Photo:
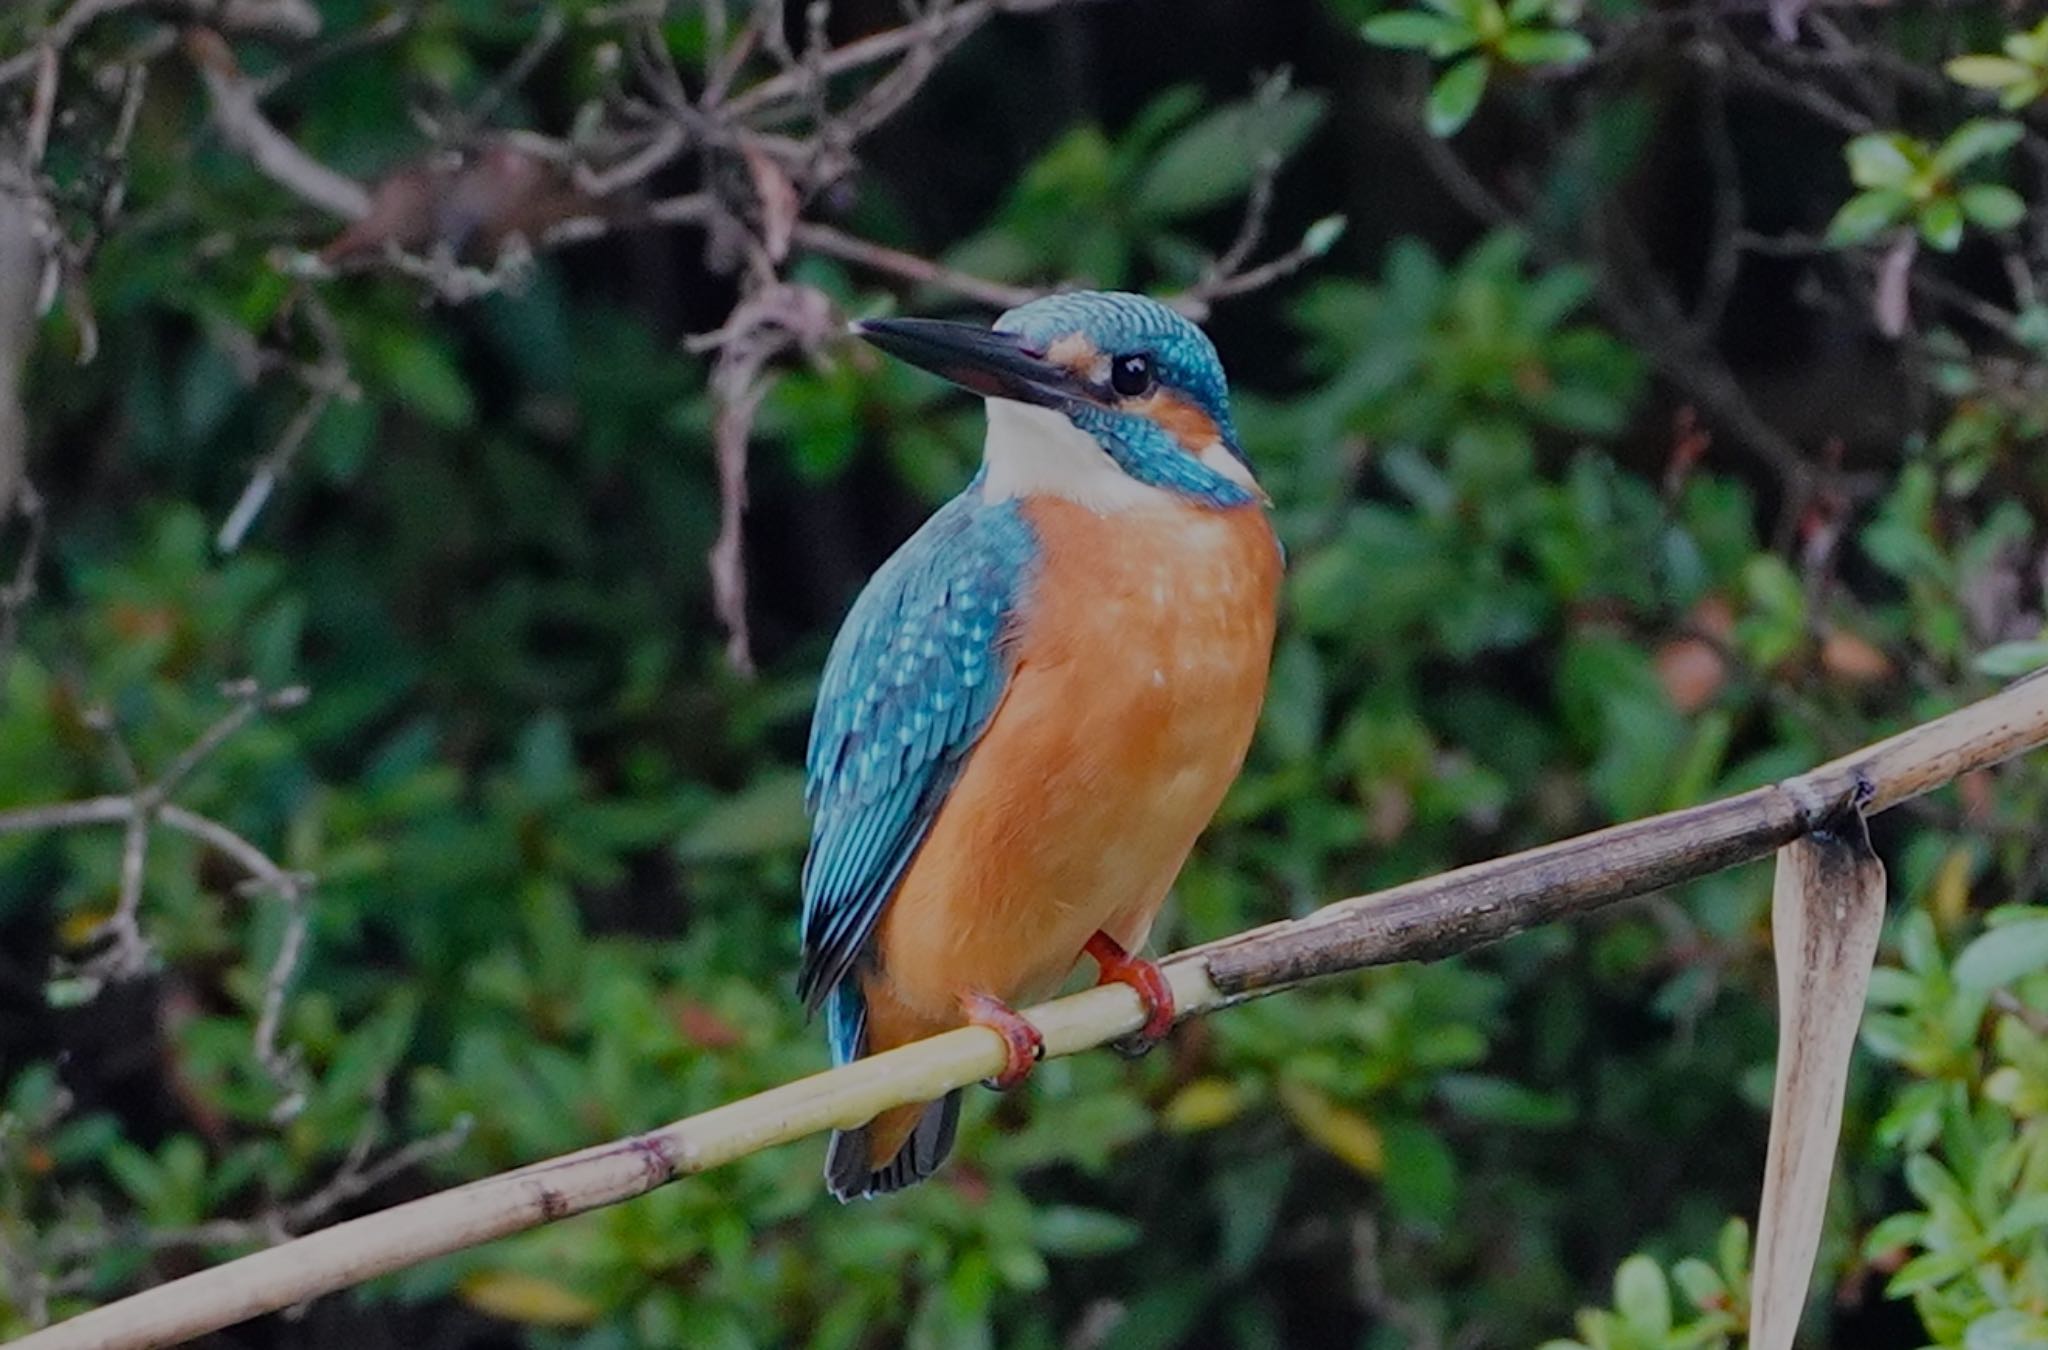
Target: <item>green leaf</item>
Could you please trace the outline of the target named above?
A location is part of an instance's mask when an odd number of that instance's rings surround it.
[[[1697,1258],[1687,1258],[1677,1262],[1672,1271],[1673,1281],[1689,1301],[1699,1308],[1707,1309],[1726,1298],[1727,1286],[1719,1273],[1708,1263]]]
[[[1826,243],[1836,247],[1847,247],[1866,243],[1902,221],[1911,204],[1905,193],[1894,190],[1874,190],[1859,193],[1851,197],[1836,214],[1826,232]]]
[[[1094,1256],[1126,1249],[1142,1238],[1143,1230],[1134,1221],[1105,1211],[1066,1205],[1055,1205],[1039,1211],[1034,1215],[1033,1242],[1041,1250],[1051,1256]]]
[[[1933,167],[1946,174],[2009,149],[2023,137],[2023,127],[2016,121],[2005,119],[1973,119],[1960,127],[1943,142],[1933,156]]]
[[[2048,1320],[2017,1309],[2002,1309],[1970,1322],[1962,1343],[1962,1350],[2037,1350],[2048,1342]]]
[[[1917,213],[1917,227],[1922,238],[1929,246],[1940,252],[1954,252],[1960,244],[1964,226],[1961,205],[1955,197],[1945,196],[1932,199],[1922,204]]]
[[[1972,663],[1974,670],[1993,678],[2008,679],[2024,675],[2048,664],[2048,638],[2004,643],[1980,653]]]
[[[1717,1239],[1716,1260],[1722,1277],[1733,1287],[1739,1287],[1746,1283],[1751,1253],[1750,1231],[1746,1221],[1733,1217],[1723,1227]]]
[[[1311,258],[1323,257],[1341,239],[1348,227],[1348,218],[1341,214],[1334,214],[1317,219],[1304,233],[1300,245],[1303,254]]]
[[[1638,1253],[1624,1261],[1617,1271],[1614,1282],[1615,1306],[1632,1330],[1656,1342],[1670,1333],[1672,1314],[1668,1282],[1663,1271],[1652,1258]]]
[[[1912,150],[1913,142],[1898,133],[1873,133],[1856,137],[1845,147],[1845,155],[1853,182],[1859,187],[1868,189],[1885,188],[1903,189],[1912,179],[1916,171]]]
[[[2025,202],[2018,193],[2002,185],[1990,184],[1975,184],[1962,189],[1959,195],[1962,211],[1972,223],[1989,230],[2009,229],[2018,224],[2026,214]]]
[[[367,345],[372,363],[397,401],[427,420],[450,430],[468,427],[477,414],[471,390],[444,342],[412,330],[384,329]]]
[[[1427,125],[1431,134],[1440,138],[1449,137],[1465,126],[1475,112],[1484,93],[1489,73],[1489,62],[1484,54],[1475,54],[1465,58],[1448,69],[1433,85],[1427,101]]]
[[[1447,56],[1471,47],[1477,40],[1476,34],[1466,27],[1440,15],[1410,11],[1401,11],[1371,16],[1361,27],[1362,35],[1370,41],[1386,47],[1427,51],[1438,56]]]
[[[1996,91],[2028,78],[2031,73],[2030,68],[2021,62],[2004,57],[1988,55],[1967,55],[1952,59],[1943,67],[1950,79],[1971,88]]]
[[[1455,1212],[1458,1176],[1455,1157],[1434,1131],[1422,1124],[1397,1120],[1385,1126],[1386,1168],[1383,1180],[1389,1202],[1397,1214],[1414,1221],[1435,1225],[1447,1224]]]
[[[791,772],[764,775],[744,790],[721,801],[686,830],[677,845],[678,855],[685,863],[754,856],[802,846],[809,833],[803,806],[803,775]]]
[[[1284,158],[1293,153],[1318,125],[1324,113],[1324,97],[1309,91],[1291,91],[1274,99],[1240,102],[1207,115],[1172,137],[1161,147],[1139,184],[1134,199],[1145,214],[1154,219],[1177,218],[1213,208],[1243,193],[1253,182],[1261,162],[1270,154]]]
[[[1511,32],[1501,39],[1498,49],[1503,57],[1514,64],[1525,67],[1571,65],[1588,59],[1593,53],[1592,43],[1576,31],[1559,30],[1520,30]]]
[[[2048,917],[2030,921],[2005,925],[1986,931],[1970,943],[1957,958],[1953,971],[1957,984],[1966,991],[1981,993],[2004,987],[2030,974],[2048,968]]]

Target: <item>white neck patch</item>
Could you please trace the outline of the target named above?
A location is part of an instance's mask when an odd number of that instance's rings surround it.
[[[1057,410],[1006,399],[986,399],[988,427],[985,445],[984,500],[992,503],[1033,496],[1059,496],[1103,515],[1138,509],[1171,508],[1179,504],[1172,492],[1130,478],[1089,434],[1075,426]]]
[[[1104,515],[1137,509],[1168,507],[1183,504],[1171,491],[1132,479],[1091,437],[1056,410],[1011,400],[992,398],[986,400],[988,427],[985,445],[984,500],[992,503],[1036,495],[1057,496]],[[1205,467],[1263,500],[1265,495],[1246,465],[1218,440],[1194,457]]]

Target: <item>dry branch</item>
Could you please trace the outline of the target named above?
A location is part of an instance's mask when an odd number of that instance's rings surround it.
[[[1644,820],[1327,907],[1315,915],[1179,954],[1164,964],[1183,1015],[1204,1013],[1308,977],[1370,965],[1436,957],[1478,946],[1529,927],[1761,857],[1823,825],[1846,801],[1880,811],[1979,769],[2048,744],[2048,677],[2039,677],[1770,788]],[[440,1256],[645,1193],[671,1181],[830,1128],[857,1125],[890,1106],[931,1099],[992,1075],[1005,1057],[997,1036],[972,1026],[804,1079],[639,1135],[533,1165],[337,1225],[119,1301],[20,1340],[15,1350],[119,1350],[168,1345]],[[1133,990],[1110,984],[1030,1010],[1051,1057],[1094,1048],[1138,1029],[1145,1015]]]

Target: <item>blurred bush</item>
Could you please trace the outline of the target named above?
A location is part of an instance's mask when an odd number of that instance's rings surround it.
[[[456,306],[391,267],[305,279],[289,260],[330,237],[213,132],[191,71],[166,62],[138,108],[122,215],[42,333],[26,387],[49,535],[18,645],[0,671],[0,810],[126,790],[122,754],[155,776],[232,707],[224,681],[310,688],[304,707],[254,719],[198,765],[177,799],[310,876],[308,942],[267,1058],[256,1036],[290,909],[189,836],[159,830],[143,878],[144,980],[84,978],[122,887],[120,829],[0,832],[0,1336],[330,1219],[684,1115],[823,1066],[821,1039],[791,1005],[802,745],[816,671],[842,608],[879,557],[973,472],[979,413],[923,376],[834,346],[776,368],[753,429],[748,577],[759,677],[728,665],[704,561],[720,524],[712,387],[679,338],[719,327],[737,291],[694,233],[618,233],[538,259],[511,288]],[[1793,43],[1718,10],[1451,1],[1409,9],[1296,2],[1250,17],[1227,6],[1138,4],[1003,21],[948,58],[829,207],[848,229],[994,282],[1188,287],[1233,243],[1246,202],[1308,269],[1218,307],[1215,326],[1292,561],[1273,688],[1254,757],[1181,883],[1158,941],[1176,947],[1559,835],[1752,787],[1938,713],[2044,662],[2040,184],[1999,159],[2048,147],[2031,124],[1970,119],[2038,96],[2033,39],[1993,11],[1829,13]],[[823,1197],[814,1145],[774,1151],[617,1208],[387,1278],[249,1343],[352,1344],[373,1327],[437,1343],[609,1346],[1557,1346],[1642,1350],[1739,1344],[1774,1044],[1765,870],[1751,867],[1468,957],[1341,978],[1189,1025],[1148,1061],[1059,1060],[1022,1095],[973,1100],[953,1167],[900,1199],[842,1209]],[[1834,1345],[1998,1349],[2048,1343],[2048,932],[2040,913],[2048,775],[2030,762],[1882,818],[1896,908],[1856,1074],[1812,1319]],[[498,83],[544,18],[450,0],[364,48],[285,71],[272,110],[313,154],[369,180],[420,152],[409,114],[494,103],[505,126],[557,126],[622,60],[602,5],[557,5],[568,33],[516,88]],[[784,270],[849,313],[958,307],[941,285],[884,286],[847,260],[798,249]],[[355,389],[326,398],[273,496],[231,552],[218,529],[336,351]],[[84,92],[48,152],[59,209],[97,201],[110,168],[91,159],[121,101]],[[705,10],[681,5],[654,34],[693,76],[711,50]],[[0,16],[6,54],[21,53],[62,6]],[[896,22],[894,6],[846,4],[835,41]],[[375,22],[371,6],[324,0],[330,34]],[[105,61],[153,20],[92,34]]]

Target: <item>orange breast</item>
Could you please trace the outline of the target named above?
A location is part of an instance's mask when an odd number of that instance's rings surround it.
[[[1018,662],[1002,703],[880,923],[879,968],[866,977],[874,1048],[961,1022],[956,997],[970,988],[1021,1004],[1052,993],[1077,963],[1086,940],[1100,928],[1131,949],[1140,945],[1179,868],[1241,766],[1265,692],[1281,564],[1265,513],[1254,507],[1219,512],[1179,506],[1101,516],[1058,498],[1038,498],[1025,505],[1046,549],[1038,587],[1018,639]]]

